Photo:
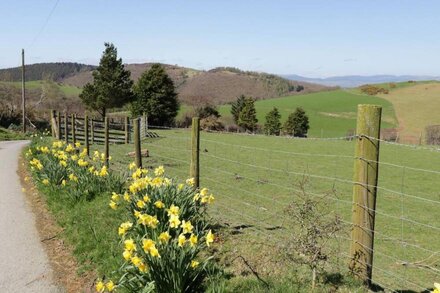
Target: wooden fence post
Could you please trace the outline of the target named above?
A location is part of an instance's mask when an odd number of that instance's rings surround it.
[[[57,139],[60,140],[61,140],[61,112],[58,112],[57,117]]]
[[[64,122],[65,132],[64,130],[65,137],[65,141],[67,144],[69,140],[68,139],[69,132],[68,129],[68,116],[67,112],[64,112]]]
[[[104,133],[105,139],[104,146],[105,163],[107,167],[109,164],[109,122],[108,117],[105,117],[104,120]]]
[[[125,144],[128,144],[129,142],[129,118],[127,115],[125,118]]]
[[[77,115],[73,114],[71,116],[71,120],[72,136],[72,141],[74,145],[76,142],[76,116]]]
[[[93,145],[95,141],[94,132],[94,124],[95,126],[94,121],[92,117],[91,122],[91,142]]]
[[[136,118],[133,122],[134,122],[134,136],[135,156],[135,161],[136,165],[138,168],[142,168],[141,148],[140,129],[140,118]]]
[[[357,127],[356,132],[357,135],[356,142],[354,168],[354,177],[352,215],[352,224],[350,252],[350,271],[367,285],[371,284],[373,261],[373,251],[376,201],[379,161],[379,145],[381,114],[382,110],[381,106],[371,105],[358,105]]]
[[[56,112],[55,110],[51,110],[50,116],[51,128],[52,137],[55,138],[57,137],[56,133],[57,129],[56,124]]]
[[[191,143],[192,141],[192,153],[190,169],[190,177],[195,179],[195,187],[198,188],[200,187],[199,166],[200,132],[200,122],[199,117],[193,117],[192,120]]]
[[[88,117],[86,114],[84,117],[84,137],[85,147],[87,151],[87,156],[91,155],[90,154],[89,146],[90,148],[89,141],[89,122]]]

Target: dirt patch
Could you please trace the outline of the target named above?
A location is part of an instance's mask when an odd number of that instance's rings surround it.
[[[76,260],[73,256],[73,249],[66,244],[62,237],[63,229],[57,225],[56,221],[48,209],[45,199],[38,191],[31,179],[31,175],[27,169],[23,157],[20,157],[18,170],[17,172],[21,179],[21,183],[24,189],[28,203],[32,210],[35,216],[36,226],[40,239],[47,254],[54,274],[54,282],[62,285],[67,292],[94,292],[93,284],[96,277],[95,272],[90,272],[80,275],[77,274],[79,266]]]

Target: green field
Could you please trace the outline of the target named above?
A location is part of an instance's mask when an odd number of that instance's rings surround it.
[[[81,93],[82,89],[77,87],[58,83],[55,83],[60,90],[67,96],[77,96]],[[26,88],[31,89],[39,89],[43,87],[44,81],[42,80],[38,80],[36,81],[30,81],[26,82]],[[12,85],[20,89],[22,85],[21,82],[0,82],[8,85]]]
[[[324,197],[328,201],[326,214],[330,215],[339,214],[347,225],[340,238],[328,246],[338,250],[338,257],[332,258],[328,269],[333,272],[346,272],[351,214],[352,178],[354,142],[340,140],[312,140],[252,135],[218,134],[202,132],[201,137],[201,184],[211,189],[217,200],[210,210],[211,216],[224,227],[217,256],[236,276],[248,274],[248,267],[232,262],[239,254],[247,259],[260,275],[267,277],[282,276],[297,266],[287,262],[282,256],[284,245],[288,240],[290,220],[284,212],[290,201],[301,190],[300,185],[305,181],[305,191],[313,197]],[[431,287],[433,282],[438,279],[438,273],[434,270],[412,264],[422,261],[437,263],[440,244],[434,237],[440,230],[438,223],[438,209],[440,205],[440,196],[438,191],[440,155],[438,151],[383,144],[381,148],[381,160],[377,209],[373,281],[382,286],[396,290],[422,290]],[[144,167],[152,168],[163,164],[170,175],[183,179],[188,178],[190,157],[190,132],[185,130],[163,130],[157,132],[161,138],[145,140],[142,147],[149,150],[151,157],[144,159]],[[113,158],[112,168],[124,170],[130,160],[126,154],[133,149],[133,145],[112,145],[110,151]],[[425,169],[433,171],[422,171],[418,169]]]
[[[357,106],[359,104],[375,104],[383,106],[383,119],[382,128],[391,128],[396,126],[396,120],[392,104],[385,99],[372,96],[361,95],[341,90],[330,91],[272,99],[258,101],[255,103],[259,124],[264,125],[266,114],[275,107],[280,111],[282,122],[286,120],[289,114],[295,111],[296,107],[303,107],[309,117],[310,125],[309,136],[314,137],[332,137],[345,136],[350,129],[355,129]],[[232,117],[230,113],[231,105],[225,105],[218,108],[224,120],[228,123],[232,123]]]

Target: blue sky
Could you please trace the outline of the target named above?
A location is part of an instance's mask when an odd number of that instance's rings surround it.
[[[119,54],[126,63],[153,61],[181,65],[201,69],[208,69],[218,66],[232,66],[247,70],[263,71],[280,74],[297,74],[315,77],[354,74],[368,75],[377,74],[397,74],[440,75],[440,16],[440,1],[354,0],[306,0],[302,1],[284,0],[129,0],[60,0],[46,26],[45,22],[57,0],[1,0],[0,29],[0,68],[20,65],[20,50],[25,47],[27,63],[70,61],[97,64],[106,41],[112,42],[117,46]]]

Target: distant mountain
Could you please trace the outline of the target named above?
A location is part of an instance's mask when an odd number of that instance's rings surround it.
[[[400,82],[412,80],[412,81],[435,80],[440,80],[440,76],[429,76],[407,75],[379,75],[363,76],[359,75],[337,76],[325,78],[313,78],[301,76],[299,75],[292,74],[288,75],[281,75],[288,79],[292,80],[315,83],[330,86],[351,87],[355,87],[366,84],[370,84],[392,82]]]
[[[72,76],[81,72],[93,70],[95,66],[69,62],[58,62],[54,63],[41,63],[26,65],[26,80],[30,81],[48,79],[56,81],[59,81],[68,77]],[[13,67],[15,68],[0,69],[0,81],[21,81],[21,67]]]

